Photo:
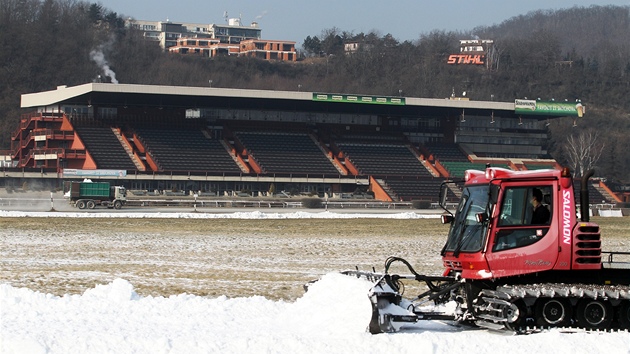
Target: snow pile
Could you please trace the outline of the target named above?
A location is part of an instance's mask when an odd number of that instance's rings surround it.
[[[141,297],[135,293],[132,284],[120,278],[109,284],[97,286],[80,295],[58,297],[0,284],[0,352],[5,353],[282,353],[464,353],[482,353],[495,352],[518,353],[546,352],[561,353],[628,353],[630,349],[630,336],[629,332],[609,333],[564,333],[554,330],[526,336],[505,335],[487,331],[461,328],[437,322],[423,322],[410,333],[370,335],[365,330],[371,315],[370,303],[366,295],[371,283],[331,272],[313,285],[306,294],[295,302],[271,301],[259,296],[247,298],[207,298],[184,294],[168,297]]]

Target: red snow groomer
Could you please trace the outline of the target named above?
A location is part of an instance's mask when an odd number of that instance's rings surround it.
[[[448,237],[441,253],[445,270],[442,276],[419,275],[405,259],[391,257],[386,261],[384,273],[349,271],[344,273],[375,279],[375,284],[368,293],[372,306],[372,318],[368,328],[371,333],[394,332],[420,320],[442,319],[455,320],[493,329],[505,329],[523,333],[539,327],[577,327],[589,329],[630,329],[630,263],[619,261],[630,258],[630,252],[601,252],[600,227],[589,221],[587,182],[593,174],[592,169],[581,179],[580,210],[581,220],[577,220],[573,181],[569,169],[556,170],[518,171],[489,167],[485,171],[471,170],[466,171],[461,199],[455,212],[442,215],[442,222],[450,225]],[[412,299],[403,298],[404,281],[424,282],[429,289]],[[450,314],[424,310],[426,304],[443,304],[454,300],[458,307]],[[406,275],[390,274],[390,266],[397,262],[403,263],[412,274]],[[440,192],[440,204],[445,210],[446,192],[453,181],[443,183]]]

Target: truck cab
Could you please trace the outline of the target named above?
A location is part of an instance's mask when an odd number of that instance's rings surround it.
[[[562,170],[512,171],[506,169],[489,167],[484,171],[470,170],[466,172],[462,196],[455,215],[445,215],[442,221],[451,223],[448,237],[442,253],[446,274],[460,273],[464,279],[494,279],[542,272],[552,270],[597,269],[601,267],[601,244],[597,225],[587,222],[577,223],[575,202],[572,179],[568,169]],[[534,216],[534,204],[547,210],[538,210]],[[533,199],[539,200],[540,204],[534,203]],[[546,215],[541,219],[538,215]]]
[[[113,186],[113,196],[114,200],[118,200],[124,202],[126,202],[127,198],[127,194],[126,189],[124,186]]]

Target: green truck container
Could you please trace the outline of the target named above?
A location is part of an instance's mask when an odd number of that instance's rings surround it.
[[[73,206],[83,209],[87,208],[92,209],[98,205],[104,206],[111,208],[120,209],[126,202],[126,189],[122,186],[113,186],[108,182],[91,182],[86,181],[82,182],[66,182],[66,186],[65,191],[67,189],[70,202]]]
[[[106,182],[81,182],[79,183],[73,183],[73,187],[78,185],[78,193],[77,197],[89,197],[108,198],[110,195],[110,183]]]

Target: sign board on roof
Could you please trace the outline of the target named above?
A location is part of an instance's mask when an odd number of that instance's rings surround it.
[[[519,99],[515,99],[515,113],[519,114],[542,115],[573,116],[582,117],[585,112],[585,107],[579,102],[572,103],[568,102],[555,102]]]

